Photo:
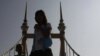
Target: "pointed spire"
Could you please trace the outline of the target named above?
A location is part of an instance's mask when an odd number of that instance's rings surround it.
[[[24,21],[21,27],[23,31],[27,31],[28,27],[27,22],[27,3],[26,1],[26,6],[25,10]]]
[[[62,10],[61,3],[60,1],[60,22],[63,22]]]
[[[25,14],[24,18],[24,22],[27,22],[27,1],[26,3]]]
[[[64,34],[65,26],[63,22],[63,17],[62,12],[61,1],[60,3],[60,22],[58,28],[61,34]]]

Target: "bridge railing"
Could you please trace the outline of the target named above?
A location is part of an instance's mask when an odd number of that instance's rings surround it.
[[[66,56],[80,56],[71,46],[66,39],[64,39],[66,46],[65,45],[66,52]]]
[[[0,56],[11,56],[13,51],[13,56],[15,53],[15,46],[11,48],[2,54]]]
[[[65,51],[66,55],[64,56],[80,56],[70,45],[66,39],[64,39],[65,44],[65,48],[66,50]],[[19,42],[23,41],[22,40],[22,37],[15,45],[8,50],[2,54],[0,56],[16,56],[16,45],[20,43]],[[55,37],[53,34],[52,36],[56,38],[57,38],[56,35],[58,36],[56,33]],[[28,53],[26,48],[26,53],[27,51],[26,56],[28,56]]]
[[[16,56],[16,52],[17,54],[16,49],[16,45],[18,44],[22,44],[20,43],[22,40],[22,38],[20,38],[15,45],[14,45],[9,49],[5,51],[1,54],[0,55],[1,56]]]

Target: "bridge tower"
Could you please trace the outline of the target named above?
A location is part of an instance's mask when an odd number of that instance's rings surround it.
[[[22,31],[22,45],[23,49],[22,52],[23,56],[25,56],[26,52],[26,45],[27,35],[27,31],[29,27],[28,28],[27,19],[27,2],[26,5],[25,13],[24,17],[24,21],[21,27]]]
[[[60,32],[60,38],[59,36],[61,44],[60,47],[60,56],[65,56],[65,45],[64,41],[65,37],[64,38],[65,32],[65,26],[63,22],[62,10],[61,3],[60,1],[60,22],[58,28]]]

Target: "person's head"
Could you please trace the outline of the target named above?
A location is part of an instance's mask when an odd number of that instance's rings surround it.
[[[36,10],[35,17],[35,21],[39,24],[46,24],[47,23],[47,19],[43,10],[38,10],[37,12]]]
[[[22,45],[21,44],[17,44],[16,47],[16,51],[19,53],[17,54],[21,54],[22,50]]]

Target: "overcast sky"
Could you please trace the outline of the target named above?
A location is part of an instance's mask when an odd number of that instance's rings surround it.
[[[65,34],[66,38],[70,44],[76,51],[77,52],[82,56],[100,56],[100,24],[100,0],[32,0],[27,0],[28,6],[28,11],[27,16],[29,28],[28,32],[33,34],[34,30],[33,28],[35,23],[34,18],[35,17],[34,15],[36,11],[40,9],[44,10],[49,22],[51,23],[53,30],[52,28],[52,32],[58,33],[59,32],[57,28],[59,23],[60,16],[59,11],[60,1],[61,1],[62,5],[63,15],[64,22],[66,26]],[[23,22],[25,10],[25,6],[26,0],[0,0],[0,53],[1,53],[6,50],[7,50],[13,46],[21,37],[21,26]],[[60,46],[59,45],[59,41],[57,40],[58,41],[54,40],[56,41],[52,47],[55,55],[58,56],[58,52],[57,54],[58,49],[56,47]],[[26,41],[28,42],[29,52],[31,49],[31,47],[32,41],[28,41],[30,40]],[[57,50],[54,50],[55,49]]]

